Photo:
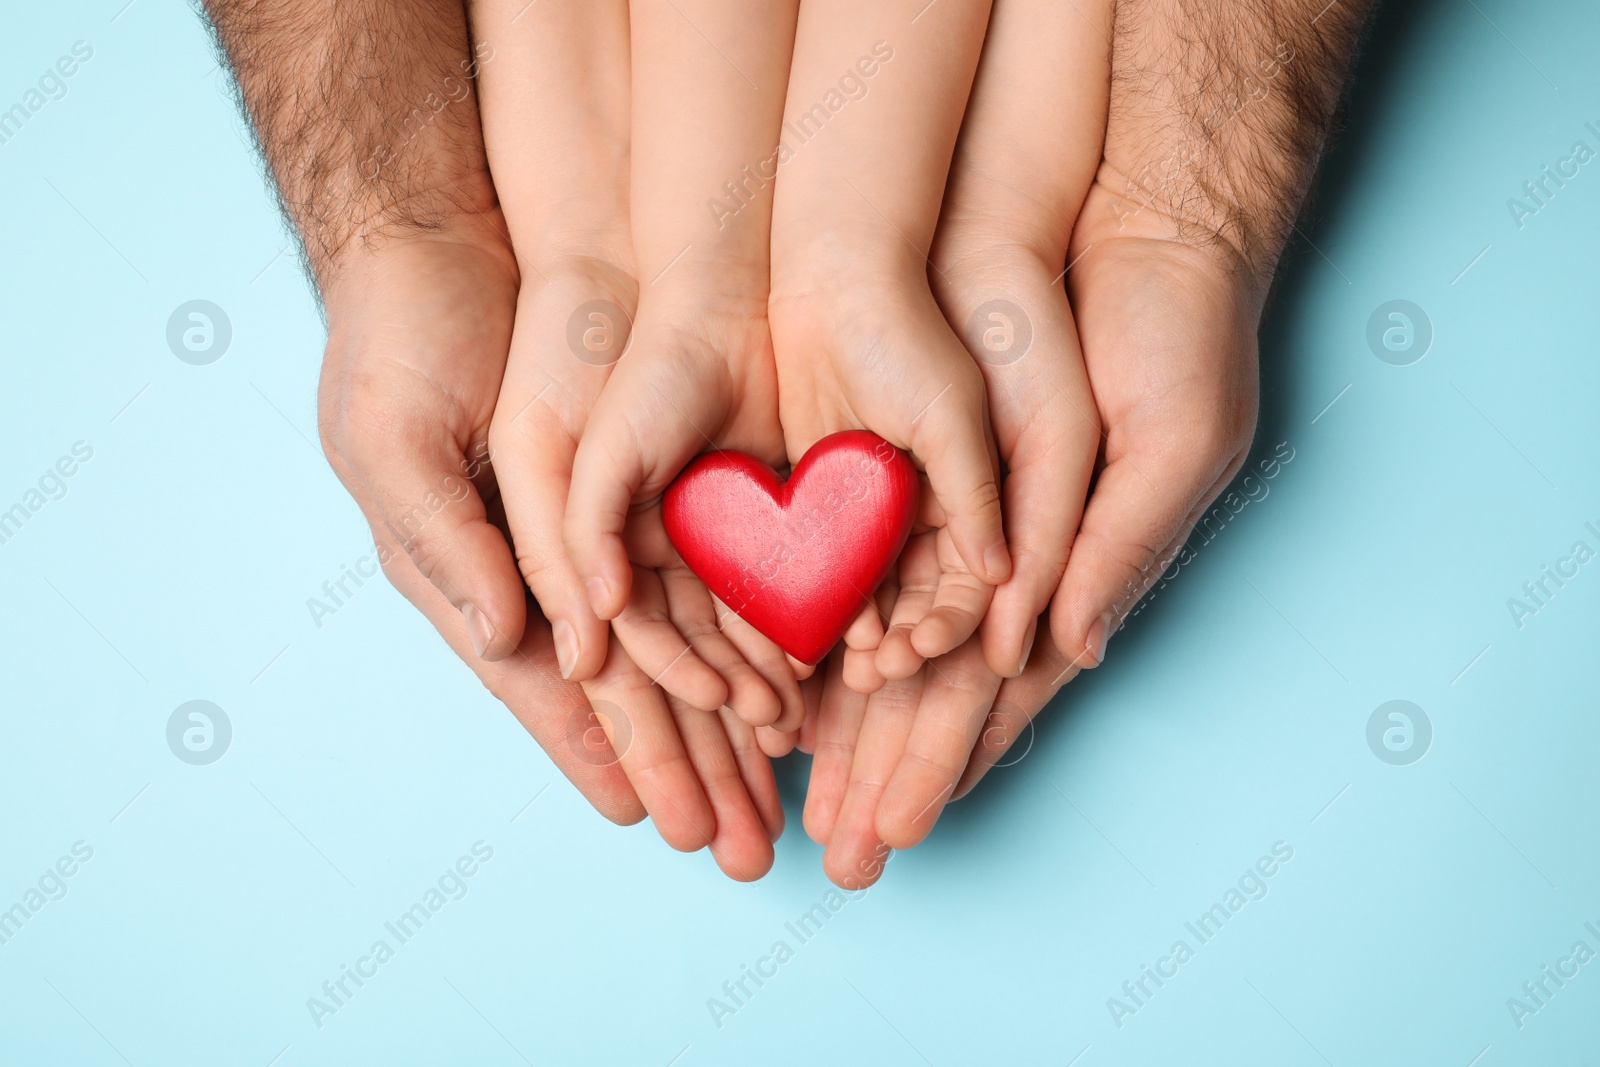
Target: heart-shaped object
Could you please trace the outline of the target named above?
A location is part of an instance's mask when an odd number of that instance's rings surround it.
[[[796,659],[814,665],[827,654],[891,568],[910,532],[918,497],[918,475],[907,455],[870,431],[844,431],[821,439],[803,456],[787,482],[754,456],[726,450],[703,455],[690,464],[666,490],[662,506],[667,536],[689,567],[725,604]]]

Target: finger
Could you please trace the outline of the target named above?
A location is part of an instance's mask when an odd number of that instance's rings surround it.
[[[657,499],[676,474],[721,431],[722,418],[732,408],[725,372],[719,372],[713,361],[702,360],[642,336],[642,328],[634,328],[630,350],[624,354],[592,410],[574,459],[572,483],[564,526],[566,548],[600,619],[613,619],[625,609],[632,573],[623,537],[632,507]]]
[[[927,679],[905,749],[880,800],[874,825],[877,836],[893,848],[910,848],[925,838],[949,801],[971,755],[1002,679],[985,663],[980,642],[970,640],[954,651],[928,663]]]
[[[1077,330],[1062,283],[1071,231],[1101,158],[1109,91],[1113,4],[1108,0],[1080,0],[1069,6],[1046,0],[1007,0],[994,6],[950,181],[930,279],[984,375],[1006,477],[1002,488],[1007,540],[1016,571],[998,591],[983,624],[985,654],[994,671],[1015,678],[1028,658],[1028,640],[1061,578],[1100,442],[1098,412],[1084,371]],[[1052,117],[1046,129],[1036,119],[1044,113]]]
[[[932,607],[911,632],[910,641],[917,654],[927,660],[941,656],[965,643],[979,627],[996,592],[995,588],[970,573],[956,551],[947,530],[941,530],[934,537],[936,555],[940,571]]]
[[[714,839],[717,828],[715,815],[680,734],[679,724],[668,706],[666,697],[630,659],[614,637],[605,665],[596,677],[582,686],[613,749],[618,762],[648,812],[658,832],[670,846],[681,851],[697,851]]]
[[[876,653],[883,641],[888,614],[899,594],[897,567],[881,584],[871,600],[862,609],[844,635],[845,648],[842,652],[844,684],[859,693],[869,694],[880,689],[886,680],[876,667]]]
[[[931,487],[944,513],[956,547],[971,572],[995,586],[1010,578],[1012,564],[1004,538],[999,482],[985,396],[979,373],[964,351],[960,359],[973,380],[957,388],[953,381],[943,392],[931,398],[912,424],[912,451],[923,461]]]
[[[423,409],[399,404],[386,411],[352,403],[337,434],[337,444],[326,442],[342,461],[336,466],[351,491],[370,503],[373,515],[421,573],[463,617],[474,658],[493,662],[507,657],[519,646],[527,620],[524,587],[504,535],[488,521],[486,506],[471,478],[489,474],[480,460],[468,461],[466,447],[446,433]]]
[[[539,624],[528,626],[515,655],[493,663],[466,656],[472,646],[464,618],[433,585],[426,580],[394,542],[369,505],[357,499],[374,532],[379,562],[389,580],[429,621],[497,699],[504,703],[560,770],[607,820],[628,826],[645,817],[647,811],[613,757],[597,761],[571,743],[570,725],[590,715],[589,703],[580,686],[560,679],[548,630]]]
[[[876,650],[864,651],[844,649],[841,656],[843,684],[859,694],[868,695],[880,689],[888,679],[876,667]]]
[[[900,759],[913,727],[927,672],[919,672],[910,679],[889,682],[869,699],[857,740],[849,784],[824,852],[823,870],[835,884],[845,885],[845,879],[860,878],[861,867],[884,846],[875,829],[876,814],[881,796]]]
[[[520,574],[549,622],[563,677],[586,680],[602,669],[609,641],[606,625],[595,616],[577,573],[568,559],[562,537],[562,522],[570,485],[570,470],[576,444],[557,413],[539,394],[562,390],[550,379],[536,392],[511,385],[531,375],[531,368],[519,368],[518,345],[514,345],[505,385],[490,433],[491,451],[496,461],[496,471],[504,490],[502,495]],[[518,329],[532,328],[519,320]]]
[[[901,555],[898,571],[898,594],[893,605],[884,637],[877,650],[873,662],[878,673],[888,680],[898,680],[912,677],[924,662],[911,641],[912,630],[932,608],[939,581],[939,566],[934,532],[911,537]]]
[[[757,729],[749,726],[724,707],[718,711],[728,743],[739,766],[739,772],[751,801],[759,816],[769,840],[775,842],[781,836],[786,820],[771,761],[756,740]]]
[[[1030,256],[1011,273],[1017,282],[1007,290],[1019,296],[1032,338],[1029,350],[1013,362],[996,364],[982,358],[981,333],[967,339],[976,349],[990,390],[997,437],[1008,466],[1003,488],[1007,536],[1015,567],[1011,579],[997,589],[983,621],[984,650],[991,667],[1003,676],[1018,677],[1026,663],[1039,618],[1059,585],[1082,514],[1101,439],[1101,424],[1083,362],[1075,324],[1063,286],[1044,277],[1044,265],[1056,260]],[[966,303],[997,290],[986,288],[967,294]]]
[[[826,673],[814,675],[801,682],[801,689],[805,704],[805,714],[796,744],[799,749],[808,755],[815,753],[817,720]]]
[[[700,658],[673,622],[666,592],[659,575],[652,569],[635,567],[628,603],[611,623],[615,636],[651,682],[702,710],[713,711],[727,702],[730,690],[722,677]]]
[[[1004,677],[1019,677],[1028,660],[1037,632],[1037,622],[1059,585],[1084,506],[1097,448],[1097,439],[1081,447],[1057,448],[1055,454],[1025,461],[1009,470],[1004,488],[1007,513],[1007,529],[1015,563],[1013,577],[994,591],[993,600],[982,622],[983,648],[991,668]]]
[[[720,711],[701,711],[669,696],[668,702],[685,748],[713,812],[715,832],[707,843],[717,864],[726,874],[740,881],[753,881],[768,872],[773,860],[772,838],[746,787],[742,769],[729,742]]]
[[[1022,758],[1031,747],[1033,736],[1032,722],[1060,689],[1079,673],[1079,668],[1066,660],[1050,641],[1037,643],[1022,674],[1016,678],[1003,680],[953,793],[953,800],[965,797],[991,769],[1003,762],[1008,765]],[[1018,750],[1019,743],[1029,746]]]
[[[1108,641],[1130,609],[1161,573],[1156,564],[1162,549],[1185,536],[1202,510],[1243,460],[1243,447],[1236,456],[1147,449],[1139,454],[1122,453],[1108,459],[1088,503],[1064,576],[1051,608],[1051,635],[1060,652],[1085,670],[1104,662]],[[1108,458],[1115,445],[1108,443]]]
[[[722,679],[728,693],[723,703],[751,725],[767,725],[777,721],[782,709],[779,699],[762,675],[751,666],[719,627],[713,599],[706,587],[686,567],[679,565],[658,570],[667,603],[670,620],[676,631],[686,639],[696,655]]]
[[[835,821],[848,788],[857,739],[866,709],[867,697],[843,685],[840,658],[830,657],[826,660],[825,677],[818,701],[813,740],[813,761],[803,809],[803,824],[809,837],[825,846],[830,839]]]
[[[743,661],[756,671],[777,698],[779,709],[776,719],[767,723],[754,722],[749,716],[740,716],[753,725],[769,725],[782,734],[798,730],[805,714],[805,702],[792,666],[792,658],[719,600],[712,597],[712,607],[717,616],[717,625]]]
[[[863,605],[842,636],[845,645],[850,649],[870,651],[875,650],[881,642],[884,634],[883,621],[889,604],[893,601],[893,591],[884,592],[889,583],[887,579],[874,598]]]

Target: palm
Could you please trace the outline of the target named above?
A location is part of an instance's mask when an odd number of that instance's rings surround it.
[[[1097,645],[1091,628],[1111,610],[1106,637],[1135,602],[1188,531],[1201,510],[1239,469],[1253,433],[1258,399],[1256,325],[1259,309],[1225,248],[1181,242],[1168,236],[1135,236],[1113,209],[1115,196],[1098,183],[1091,189],[1074,233],[1069,288],[1090,380],[1104,426],[1103,463],[1051,615],[1058,648],[1071,660]],[[1142,234],[1174,233],[1174,224],[1147,209],[1137,225]]]

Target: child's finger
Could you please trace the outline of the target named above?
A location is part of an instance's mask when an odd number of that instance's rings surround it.
[[[649,680],[696,707],[709,711],[722,706],[728,700],[728,687],[719,674],[700,658],[672,622],[666,595],[658,575],[648,568],[635,568],[629,602],[612,623],[614,634]]]
[[[876,653],[883,640],[886,623],[900,589],[895,568],[884,580],[844,635],[845,648],[841,650],[844,684],[858,693],[869,694],[878,690],[886,680],[875,665]]]
[[[779,713],[776,719],[767,723],[752,723],[752,725],[767,725],[782,733],[788,733],[798,729],[805,715],[805,702],[792,665],[793,661],[783,650],[713,596],[712,604],[720,630],[744,661],[762,677],[779,701]]]
[[[970,380],[946,382],[941,391],[929,397],[912,424],[911,444],[913,453],[924,463],[931,487],[943,511],[956,548],[972,573],[997,586],[1011,576],[1011,561],[1004,537],[1000,490],[985,396],[979,372],[962,353]]]
[[[991,223],[984,230],[999,248],[983,258],[987,269],[971,284],[942,298],[951,319],[968,322],[967,343],[986,380],[997,441],[1008,466],[1003,488],[1007,536],[1014,563],[1013,576],[996,590],[982,622],[985,654],[992,668],[1006,678],[1019,675],[1036,632],[1036,623],[1059,584],[1081,516],[1100,443],[1100,419],[1084,366],[1075,323],[1063,286],[1046,275],[1066,252],[1017,253],[1039,234],[1028,222]],[[987,345],[1009,338],[1015,348],[994,350]],[[956,269],[950,285],[961,286],[966,278]],[[1019,336],[1028,340],[1020,352]]]
[[[940,573],[932,607],[915,626],[910,635],[911,646],[925,660],[939,657],[964,644],[978,628],[995,594],[995,588],[969,573],[946,530],[940,530],[934,537]]]
[[[1031,427],[1016,441],[1004,488],[1008,535],[1016,565],[1011,579],[997,589],[983,622],[984,651],[992,669],[1006,678],[1020,676],[1036,636],[1038,617],[1046,608],[1064,572],[1084,506],[1098,448],[1098,419],[1062,403],[1047,401],[1041,406],[1039,425],[1052,418],[1058,426],[1073,427],[1040,442]],[[1092,399],[1085,406],[1092,412]]]
[[[842,640],[848,648],[866,651],[875,650],[881,642],[884,632],[884,622],[897,590],[892,573],[869,600],[865,603],[842,635]]]
[[[898,591],[885,635],[876,652],[873,663],[878,673],[888,680],[900,680],[911,677],[922,666],[923,658],[912,645],[911,635],[915,626],[932,608],[940,577],[934,533],[930,532],[909,539],[899,561],[898,574]]]
[[[933,827],[967,765],[982,726],[1001,683],[1001,677],[987,667],[979,641],[968,641],[950,654],[928,662],[927,675],[910,737],[880,800],[874,824],[877,835],[893,848],[908,848],[920,842]]]
[[[641,337],[641,328],[634,328],[631,347],[619,363],[592,410],[574,459],[572,484],[564,526],[566,548],[600,619],[613,619],[624,609],[632,576],[624,536],[634,503],[655,500],[692,457],[711,445],[732,405],[731,386],[713,361],[702,361]]]
[[[518,330],[490,433],[490,441],[519,571],[550,624],[562,676],[582,680],[593,677],[603,664],[609,639],[606,625],[596,617],[577,573],[568,559],[562,536],[562,522],[570,486],[571,463],[576,444],[555,406],[561,397],[548,405],[540,394],[564,394],[564,388],[532,367],[533,355],[524,345],[536,344],[525,331],[539,331],[543,321],[519,308]],[[542,377],[544,385],[531,386]]]
[[[695,654],[723,679],[729,693],[722,703],[750,725],[768,725],[777,721],[783,708],[779,699],[762,675],[751,666],[719,627],[710,591],[686,568],[680,565],[657,571],[666,597],[671,624],[688,642]]]

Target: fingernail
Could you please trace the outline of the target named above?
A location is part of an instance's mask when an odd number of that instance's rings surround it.
[[[579,650],[575,631],[569,623],[562,619],[556,619],[552,625],[553,640],[561,676],[569,680],[575,668]]]
[[[594,577],[585,581],[584,585],[592,607],[598,612],[610,601],[610,583],[602,577]]]
[[[1037,635],[1038,621],[1036,617],[1030,624],[1026,633],[1020,658],[1014,677],[1020,676],[1026,668]]]
[[[493,627],[488,618],[471,603],[467,601],[462,608],[462,613],[468,629],[470,639],[477,655],[481,658],[494,636]]]
[[[1010,566],[1009,555],[1006,548],[1003,544],[997,543],[987,549],[984,556],[985,567],[991,577],[999,581],[1009,574]]]
[[[1094,663],[1085,665],[1091,667],[1097,666],[1104,662],[1108,642],[1115,624],[1115,612],[1107,611],[1095,621],[1088,633],[1086,643],[1086,651],[1094,658]]]

